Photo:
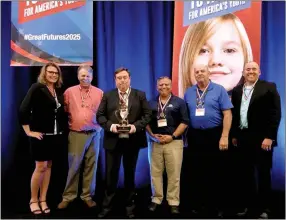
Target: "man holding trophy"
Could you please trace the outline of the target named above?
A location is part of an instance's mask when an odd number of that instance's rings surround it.
[[[114,76],[117,88],[105,93],[104,94],[97,113],[97,121],[103,128],[105,132],[104,139],[104,144],[106,160],[106,187],[103,205],[103,209],[98,216],[100,218],[106,217],[110,213],[113,200],[117,186],[121,159],[123,156],[124,180],[126,195],[126,213],[128,218],[133,218],[135,205],[134,201],[135,197],[135,173],[137,160],[140,148],[146,147],[147,145],[145,129],[151,118],[151,112],[144,92],[134,89],[130,87],[130,72],[125,68],[118,68],[115,72]]]

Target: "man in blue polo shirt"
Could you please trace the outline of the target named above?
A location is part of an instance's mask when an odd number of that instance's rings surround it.
[[[152,202],[148,209],[151,211],[155,211],[158,205],[162,204],[163,196],[163,172],[166,166],[167,177],[168,175],[167,199],[168,203],[171,208],[171,214],[179,214],[180,192],[180,177],[183,155],[183,145],[182,136],[189,123],[187,108],[184,100],[172,94],[171,80],[167,77],[160,77],[157,81],[157,89],[160,95],[154,101],[150,101],[149,103],[152,110],[152,120],[146,128],[152,140],[150,165],[151,169],[152,197]]]
[[[225,190],[223,191],[227,184],[224,171],[228,168],[225,158],[227,158],[226,150],[228,149],[229,135],[232,119],[231,109],[233,106],[226,90],[221,85],[211,82],[209,78],[210,74],[208,67],[203,65],[197,65],[194,70],[194,74],[197,84],[187,89],[184,97],[189,111],[190,124],[187,135],[190,155],[190,167],[192,174],[191,188],[192,194],[190,203],[193,207],[193,213],[197,213],[204,207],[212,214],[218,215],[222,214]]]

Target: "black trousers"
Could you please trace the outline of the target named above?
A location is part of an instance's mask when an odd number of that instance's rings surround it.
[[[134,202],[136,193],[135,192],[135,174],[137,161],[139,152],[139,148],[137,147],[130,146],[128,139],[120,139],[117,145],[114,150],[105,150],[106,164],[106,188],[103,203],[103,208],[111,209],[114,198],[116,192],[118,181],[119,172],[121,163],[121,159],[123,156],[124,180],[124,184],[126,195],[125,199],[126,207],[131,207],[131,206],[135,208],[135,204]]]
[[[189,181],[190,191],[189,201],[191,206],[195,209],[205,207],[210,210],[224,210],[228,202],[229,190],[229,180],[228,176],[229,170],[229,151],[219,151],[219,142],[222,132],[222,127],[215,127],[215,128],[203,130],[195,129],[190,129],[188,136],[188,151],[190,179]]]
[[[272,161],[273,149],[270,151],[266,151],[261,148],[263,138],[257,138],[257,134],[246,129],[240,131],[237,138],[238,140],[238,147],[234,151],[233,157],[236,162],[235,169],[236,174],[237,172],[237,177],[235,181],[236,185],[236,189],[237,207],[251,207],[253,206],[258,207],[263,210],[270,208],[271,200],[271,175]]]

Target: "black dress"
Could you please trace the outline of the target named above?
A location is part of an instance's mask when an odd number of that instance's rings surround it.
[[[29,125],[31,131],[44,133],[43,138],[41,141],[36,138],[31,137],[30,140],[32,158],[36,161],[48,161],[53,159],[53,155],[56,154],[57,148],[62,147],[62,135],[67,125],[67,117],[64,111],[64,104],[63,91],[58,88],[55,89],[58,102],[57,104],[56,100],[49,91],[46,85],[39,83],[34,83],[29,90],[21,105],[19,114],[20,120],[21,125]]]

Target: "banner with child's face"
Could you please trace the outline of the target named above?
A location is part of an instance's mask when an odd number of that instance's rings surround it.
[[[255,60],[259,64],[260,54],[260,38],[261,16],[261,2],[243,1],[188,1],[184,2],[175,2],[175,11],[173,57],[173,72],[172,76],[173,86],[173,93],[183,97],[187,88],[197,83],[194,74],[194,67],[200,65],[208,66],[210,73],[210,79],[214,82],[219,84],[225,87],[227,91],[231,91],[234,87],[243,81],[242,77],[244,64],[249,61]]]

